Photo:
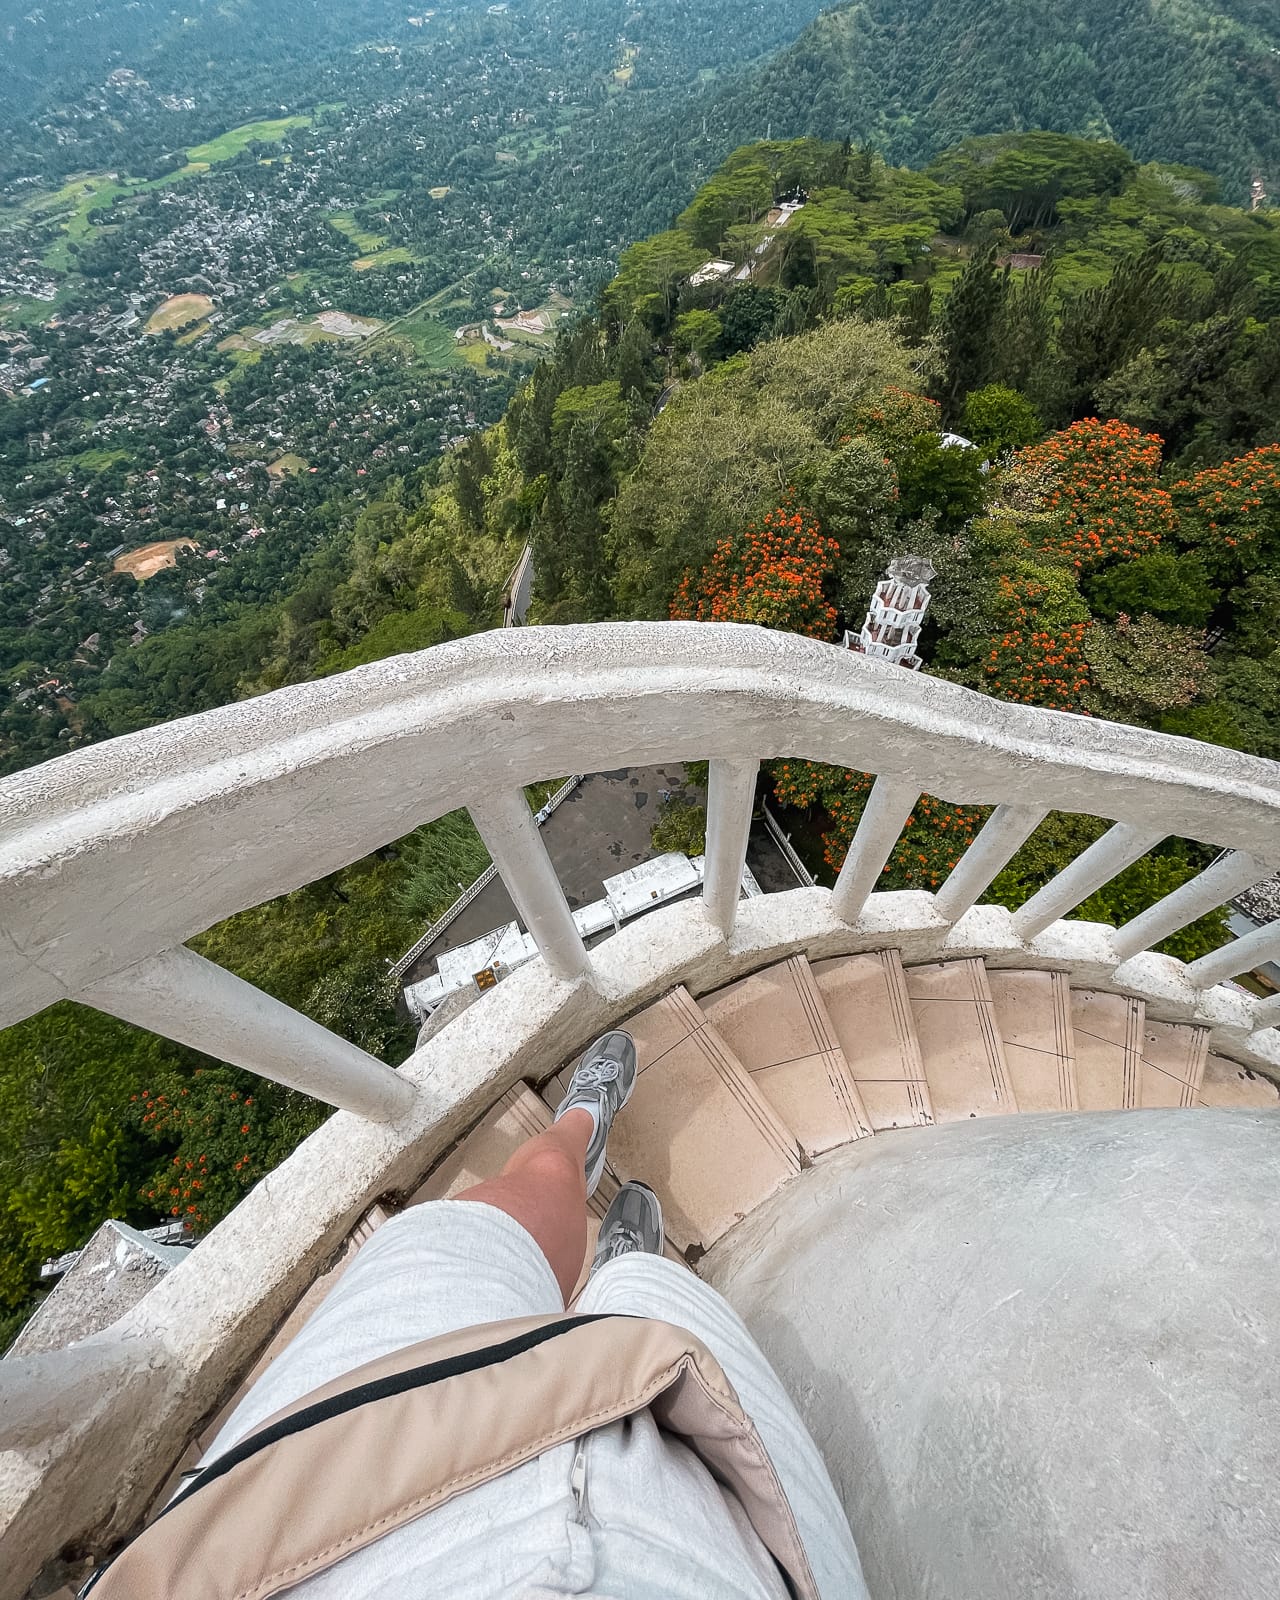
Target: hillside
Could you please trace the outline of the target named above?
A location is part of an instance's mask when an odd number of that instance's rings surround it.
[[[300,539],[218,580],[190,551],[144,585],[152,635],[102,651],[82,647],[85,692],[63,713],[88,740],[494,626],[503,581],[527,540],[535,547],[535,622],[666,616],[751,622],[836,642],[861,623],[871,586],[892,556],[924,554],[938,572],[922,654],[928,671],[1004,699],[1149,725],[1280,758],[1280,663],[1273,632],[1280,591],[1280,216],[1216,204],[1213,179],[1186,166],[1140,165],[1119,145],[1039,133],[971,140],[912,170],[836,141],[776,142],[735,151],[669,229],[629,248],[593,313],[568,322],[501,416],[493,389],[475,389],[476,424],[440,454],[424,419],[421,444],[356,493],[299,473],[290,520]],[[40,1259],[76,1244],[107,1214],[148,1222],[159,1209],[213,1224],[318,1121],[315,1105],[100,1015],[64,1004],[5,1032],[0,1092],[0,1328],[23,1317]],[[194,942],[201,953],[389,1060],[407,1047],[384,967],[485,863],[468,818],[456,813],[308,888],[230,919]],[[870,787],[867,778],[790,759],[769,764],[773,797],[816,873],[839,866]],[[983,811],[924,796],[888,866],[885,887],[934,888],[985,819]],[[1083,916],[1123,921],[1188,879],[1207,859],[1198,844],[1173,839],[1084,903]],[[1016,905],[1096,835],[1087,819],[1055,813],[995,883],[993,895]],[[55,718],[26,690],[8,726],[18,761],[49,753]],[[227,388],[223,431],[272,390],[266,362],[246,367]],[[1217,916],[1180,933],[1170,953],[1194,957],[1226,936]],[[945,448],[943,426],[957,426],[979,449]],[[404,393],[425,404],[430,395],[406,367]]]
[[[1044,432],[1088,416],[1113,416],[1161,437],[1166,458],[1190,470],[1275,439],[1280,373],[1280,217],[1215,204],[1212,178],[1188,168],[1137,164],[1116,144],[1036,134],[990,136],[945,152],[924,171],[887,167],[872,154],[814,140],[746,147],[728,159],[670,230],[628,250],[603,302],[602,344],[583,326],[513,403],[504,431],[527,479],[515,492],[539,556],[540,594],[556,621],[621,614],[664,615],[682,570],[700,565],[787,481],[806,493],[823,475],[856,398],[827,367],[827,354],[857,328],[898,341],[887,382],[932,393],[948,422],[964,426],[969,395],[994,383],[1016,392]],[[808,202],[785,222],[770,207],[799,188]],[[815,428],[812,411],[830,386],[843,402]],[[720,275],[691,283],[709,258],[725,262]],[[787,389],[778,390],[769,374],[785,368]],[[793,342],[798,334],[811,339],[803,360]]]
[[[1280,12],[1267,0],[1084,0],[1068,8],[1039,5],[1033,0],[863,0],[825,13],[750,82],[726,87],[710,119],[733,140],[809,135],[870,140],[892,160],[917,164],[974,133],[1041,128],[1118,140],[1142,160],[1163,159],[1199,166],[1217,175],[1232,200],[1243,201],[1255,172],[1280,189]]]

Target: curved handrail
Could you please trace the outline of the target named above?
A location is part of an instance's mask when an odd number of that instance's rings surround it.
[[[218,920],[336,870],[424,823],[494,791],[514,790],[554,772],[609,769],[676,759],[801,757],[904,779],[951,802],[1068,809],[1250,852],[1269,867],[1280,865],[1280,765],[1193,741],[1064,713],[1013,705],[794,635],[731,624],[613,623],[490,633],[389,660],[106,742],[0,781],[0,985],[9,1022],[190,937]]]

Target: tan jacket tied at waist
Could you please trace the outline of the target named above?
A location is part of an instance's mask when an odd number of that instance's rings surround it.
[[[648,1407],[661,1427],[683,1439],[739,1501],[800,1600],[819,1598],[790,1506],[759,1436],[713,1354],[692,1333],[661,1321],[623,1316],[530,1317],[477,1326],[410,1346],[357,1369],[273,1416],[203,1471],[86,1591],[99,1600],[267,1600],[441,1504],[558,1444]]]

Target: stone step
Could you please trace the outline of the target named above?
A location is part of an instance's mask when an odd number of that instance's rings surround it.
[[[935,1118],[938,1122],[1012,1113],[1018,1110],[985,966],[980,959],[962,959],[908,968],[905,975]]]
[[[1199,1103],[1202,1107],[1280,1109],[1280,1089],[1273,1082],[1223,1057],[1208,1054],[1199,1089]]]
[[[633,1099],[615,1121],[609,1142],[610,1164],[619,1180],[640,1179],[651,1185],[661,1199],[668,1236],[676,1249],[699,1256],[727,1230],[800,1171],[800,1155],[794,1137],[688,993],[679,988],[624,1024],[636,1041],[640,1071]]]
[[[813,978],[860,1095],[871,1126],[875,1131],[932,1124],[934,1115],[901,960],[896,949],[816,961],[810,965]]]
[[[1075,1045],[1077,1088],[1080,1110],[1132,1109],[1141,1105],[1141,1061],[1145,1013],[1143,1001],[1098,991],[1073,989],[1071,1018]]]
[[[408,1205],[449,1198],[463,1190],[496,1176],[519,1147],[551,1125],[552,1112],[535,1090],[521,1082],[505,1093],[480,1120],[432,1170],[420,1186],[407,1200]]]
[[[1016,1102],[1021,1112],[1076,1110],[1078,1106],[1069,977],[1064,971],[988,970],[987,975]]]
[[[701,999],[700,1009],[750,1075],[756,1086],[793,1133],[809,1159],[871,1133],[872,1127],[807,960],[797,956],[757,973]]]
[[[1201,1083],[1208,1053],[1208,1029],[1195,1025],[1146,1021],[1143,1032],[1141,1066],[1140,1103],[1144,1108],[1163,1107],[1195,1107],[1199,1100]]]

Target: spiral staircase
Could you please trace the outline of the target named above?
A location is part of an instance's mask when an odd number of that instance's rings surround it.
[[[1209,1050],[1204,1027],[1147,1021],[1142,1000],[1076,988],[1064,971],[989,970],[975,958],[904,968],[898,951],[887,949],[812,963],[798,955],[695,1000],[681,987],[623,1023],[636,1041],[640,1071],[633,1099],[614,1127],[606,1177],[591,1207],[598,1220],[620,1181],[639,1177],[656,1189],[662,1201],[671,1253],[695,1264],[724,1234],[812,1164],[840,1147],[893,1130],[1020,1113],[1196,1108],[1280,1109],[1280,1087]],[[409,1202],[445,1198],[496,1172],[519,1144],[548,1125],[573,1063],[540,1087],[524,1082],[501,1097],[435,1169]]]
[[[834,1466],[879,1600],[1262,1595],[1280,1567],[1280,1389],[1273,1378],[1280,1234],[1280,1004],[1232,981],[1280,957],[1280,921],[1187,964],[1158,952],[1169,936],[1280,870],[1280,767],[1191,740],[1005,703],[809,640],[724,624],[608,624],[506,631],[383,662],[76,752],[0,783],[0,1026],[71,998],[329,1102],[334,1114],[118,1321],[67,1349],[0,1361],[0,1600],[56,1590],[66,1563],[107,1551],[138,1524],[238,1394],[327,1293],[360,1242],[395,1207],[448,1194],[496,1171],[516,1144],[547,1123],[571,1064],[600,1031],[630,1027],[643,1071],[616,1128],[597,1216],[619,1180],[642,1176],[663,1198],[671,1253],[725,1291],[766,1347]],[[322,877],[465,805],[540,955],[434,1029],[398,1067],[382,1062],[191,951],[186,941],[224,918]],[[547,776],[710,759],[706,867],[702,897],[651,911],[587,951],[523,795]],[[739,899],[761,760],[789,756],[876,775],[837,885]],[[879,891],[887,861],[921,793],[994,809],[936,893]],[[1170,836],[1217,849],[1204,871],[1118,929],[1070,916],[1090,895]],[[1058,808],[1106,820],[1105,833],[1016,911],[983,902],[990,884],[1046,816]]]

